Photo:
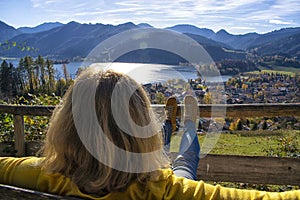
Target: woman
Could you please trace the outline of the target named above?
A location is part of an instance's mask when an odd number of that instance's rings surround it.
[[[195,181],[187,178],[195,176],[195,167],[193,163],[198,163],[198,143],[194,136],[195,124],[191,125],[195,118],[196,114],[185,113],[185,120],[188,125],[182,141],[182,147],[178,158],[174,165],[174,173],[170,168],[170,163],[166,154],[163,150],[162,134],[157,133],[157,127],[145,92],[136,82],[126,75],[110,71],[103,72],[94,68],[90,68],[84,72],[80,76],[70,88],[64,97],[62,105],[57,107],[52,117],[43,150],[44,158],[31,157],[23,158],[0,158],[0,183],[7,184],[62,195],[68,195],[93,199],[300,199],[300,191],[277,193],[272,193],[249,190],[241,190],[209,185],[201,181]],[[189,97],[186,101],[191,105],[195,105]],[[99,127],[94,124],[95,117]],[[95,108],[94,113],[88,109]],[[143,134],[136,130],[144,130]],[[194,156],[196,160],[189,161]]]

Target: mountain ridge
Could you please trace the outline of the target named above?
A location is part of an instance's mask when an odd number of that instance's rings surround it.
[[[170,30],[171,30],[183,33],[187,33],[196,35],[200,35],[205,37],[208,38],[212,35],[216,33],[210,29],[204,28],[199,28],[193,25],[185,24],[179,24],[174,26],[165,28],[165,29]]]
[[[36,33],[50,30],[51,29],[65,25],[59,22],[45,22],[45,23],[38,25],[34,27],[20,27],[16,30],[18,30],[23,33]]]
[[[0,41],[1,43],[12,38],[13,37],[18,35],[19,33],[20,35],[20,31],[19,31],[13,27],[9,25],[4,22],[0,21]]]
[[[115,25],[96,23],[98,24],[84,24],[73,21],[66,24],[62,24],[58,22],[51,23],[44,23],[33,28],[35,32],[23,33],[19,30],[0,21],[0,32],[4,33],[5,37],[0,33],[0,42],[8,40],[12,43],[21,44],[25,44],[30,47],[34,47],[35,51],[26,52],[16,48],[5,49],[0,50],[0,56],[16,56],[20,57],[29,54],[36,56],[39,54],[55,58],[66,58],[70,59],[76,57],[85,57],[97,45],[102,41],[110,37],[123,31],[139,28],[151,28],[152,26],[146,23],[136,24],[129,22],[123,24]],[[179,32],[187,35],[203,46],[212,56],[214,60],[218,61],[226,59],[234,59],[238,60],[246,59],[247,52],[253,52],[259,55],[272,55],[282,53],[278,47],[282,47],[287,53],[288,57],[295,57],[299,59],[299,52],[298,48],[300,39],[300,27],[290,28],[285,28],[267,33],[263,34],[253,33],[249,33],[236,35],[228,33],[226,30],[222,29],[217,32],[206,28],[199,28],[195,26],[187,24],[179,24],[174,26],[165,28],[165,29]],[[151,52],[152,56],[158,53]],[[44,27],[43,29],[38,29],[38,27]],[[285,42],[291,40],[294,42]]]

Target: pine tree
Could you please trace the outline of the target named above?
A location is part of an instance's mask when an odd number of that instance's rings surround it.
[[[243,126],[242,121],[241,119],[238,119],[236,125],[236,130],[243,130]]]
[[[0,72],[1,76],[0,77],[0,86],[2,94],[6,97],[11,97],[12,95],[12,89],[13,79],[12,75],[13,65],[11,63],[9,64],[4,60],[1,65]]]
[[[4,61],[3,59],[2,65],[1,63],[0,73],[1,77],[0,75],[0,86],[1,92],[5,97],[5,95],[7,91],[6,92],[7,85],[6,85],[7,83],[5,74],[6,70],[7,66],[8,68],[8,64],[5,59]]]
[[[258,125],[255,121],[251,130],[257,130],[258,129]]]
[[[37,73],[37,78],[40,78],[41,82],[39,83],[41,87],[45,87],[46,83],[45,76],[45,63],[44,59],[40,54],[37,59],[36,58],[35,62]]]
[[[53,63],[47,58],[45,63],[47,72],[48,74],[48,84],[47,82],[48,88],[48,94],[53,93],[55,90],[55,80],[54,75],[55,69],[54,71]]]
[[[16,68],[16,75],[14,75],[18,77],[18,84],[19,89],[18,94],[23,94],[27,93],[26,88],[28,82],[27,73],[24,66],[24,60],[22,57],[19,62],[19,64]]]
[[[29,92],[33,94],[34,92],[34,76],[33,65],[33,61],[32,57],[28,56],[27,55],[24,59],[24,67],[27,72],[28,79],[29,83]]]
[[[262,125],[262,129],[264,130],[268,129],[268,125],[266,121],[264,121]]]

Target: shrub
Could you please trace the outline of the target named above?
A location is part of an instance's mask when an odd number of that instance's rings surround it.
[[[47,131],[48,126],[50,117],[48,116],[24,116],[24,121],[25,129],[24,129],[26,141],[43,140]],[[29,94],[25,97],[18,97],[9,104],[26,105],[56,105],[61,102],[61,97],[54,95],[55,94],[49,95],[40,95],[38,96],[36,95]],[[5,113],[0,115],[0,142],[9,142],[14,141],[14,134],[13,115]],[[4,101],[0,103],[5,103]]]
[[[297,141],[294,137],[290,136],[286,137],[281,137],[278,139],[278,143],[276,148],[272,148],[266,149],[267,155],[273,157],[295,157],[300,158],[300,149],[299,145]]]

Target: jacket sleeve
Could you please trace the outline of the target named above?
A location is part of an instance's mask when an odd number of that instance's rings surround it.
[[[214,185],[207,184],[202,181],[195,181],[179,177],[173,175],[171,179],[167,185],[165,196],[166,199],[200,199],[207,200],[205,199],[214,200],[242,200],[249,199],[272,200],[279,200],[283,199],[296,200],[300,200],[300,190],[297,190],[285,192],[270,192],[253,190],[239,189],[229,188],[218,185],[214,186]]]
[[[40,159],[32,157],[12,158],[14,157],[0,157],[0,183],[5,184],[12,185],[29,189],[37,190],[37,182],[40,175],[41,171],[40,167],[38,167],[38,163]]]
[[[0,183],[3,184],[11,185],[19,187],[24,188],[35,190],[43,192],[51,193],[63,195],[77,195],[81,194],[78,188],[70,179],[65,177],[58,173],[50,174],[45,173],[41,168],[40,162],[41,162],[43,158],[33,157],[24,157],[20,158],[8,157],[0,157]]]

